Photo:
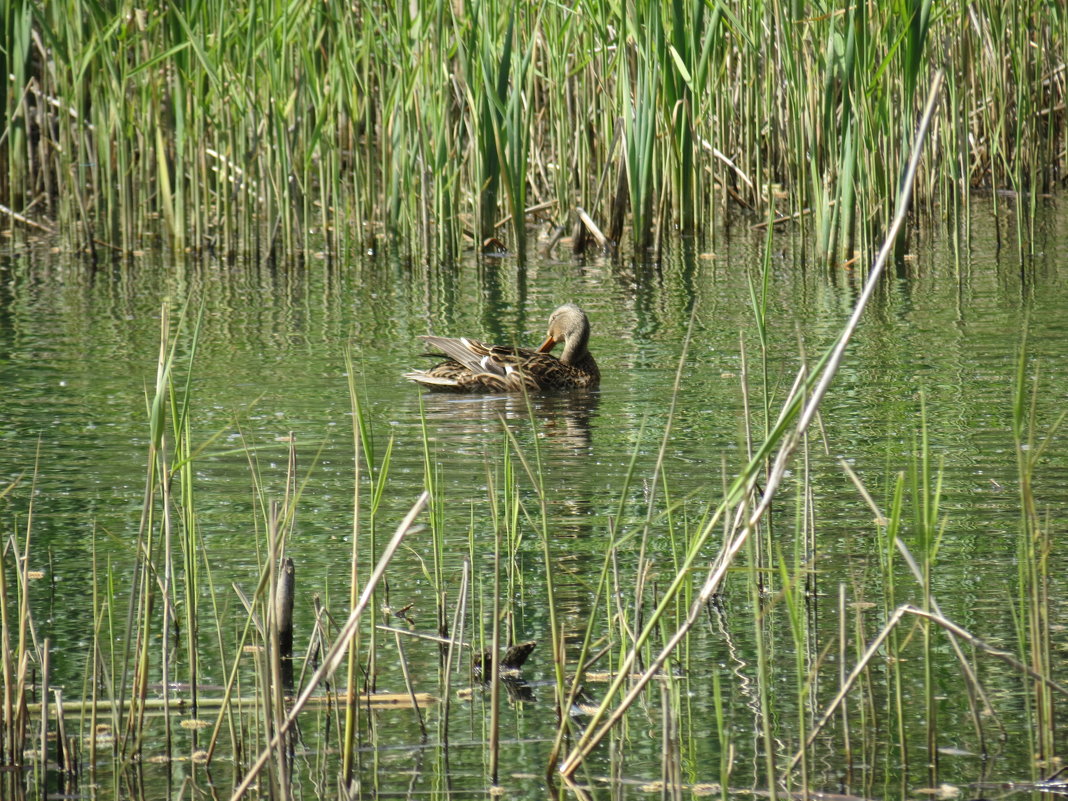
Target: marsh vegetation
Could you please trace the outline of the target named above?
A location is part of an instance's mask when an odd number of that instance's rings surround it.
[[[611,3],[179,3],[147,8],[73,3],[6,3],[0,195],[12,229],[0,266],[0,337],[3,543],[0,577],[1,796],[360,798],[388,795],[560,797],[795,795],[907,798],[928,790],[981,796],[997,780],[1057,791],[1063,680],[1055,654],[1064,604],[1055,533],[1068,508],[1064,476],[1063,217],[1048,198],[1064,171],[1065,14],[1049,5]],[[548,311],[568,300],[589,310],[602,388],[577,395],[424,397],[400,378],[419,358],[418,334],[476,335],[511,344],[542,336]]]
[[[384,248],[449,261],[473,246],[528,253],[529,223],[538,220],[589,236],[578,210],[612,243],[658,250],[673,233],[711,233],[724,222],[806,218],[816,252],[843,261],[877,246],[891,218],[907,152],[934,69],[945,69],[945,88],[918,175],[916,210],[922,219],[966,226],[972,189],[1011,190],[1007,206],[1032,212],[1038,195],[1057,187],[1066,170],[1065,76],[1068,18],[1055,4],[982,2],[963,5],[915,1],[871,4],[741,3],[588,3],[416,2],[410,3],[278,2],[249,6],[222,0],[161,6],[10,0],[4,5],[4,135],[0,142],[0,202],[28,225],[56,232],[67,248],[107,255],[159,246],[222,255],[250,253],[287,258],[322,249],[343,259]]]

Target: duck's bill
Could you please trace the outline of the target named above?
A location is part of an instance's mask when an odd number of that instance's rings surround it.
[[[537,350],[540,352],[545,353],[551,351],[557,341],[552,336],[548,336],[542,344]]]

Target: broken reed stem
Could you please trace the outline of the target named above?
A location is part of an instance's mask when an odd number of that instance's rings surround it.
[[[41,705],[39,766],[39,790],[42,798],[47,798],[48,754],[49,701],[50,653],[50,638],[45,638],[42,649],[41,680]]]
[[[423,716],[411,678],[408,662],[401,640],[399,632],[395,630],[394,634],[398,657],[407,694],[411,701],[411,705],[415,712],[422,736],[425,740],[428,734]]]
[[[202,709],[230,709],[242,712],[255,710],[262,699],[261,694],[246,696],[216,697],[198,698],[196,708],[190,699],[172,697],[166,701],[160,698],[144,700],[145,713],[186,715]],[[65,700],[60,707],[55,707],[49,713],[61,711],[65,715],[92,713],[109,713],[116,709],[116,702],[101,700],[93,701],[79,700]],[[371,707],[406,707],[410,702],[410,695],[406,693],[382,693],[358,696],[358,703]],[[309,698],[308,707],[328,706],[335,703],[336,694],[325,694]],[[416,692],[416,699],[422,706],[438,700],[430,693]],[[25,704],[25,711],[29,716],[38,715],[42,711],[40,702]],[[130,703],[128,699],[125,703],[127,708]]]
[[[353,507],[350,561],[349,567],[350,571],[349,603],[354,606],[358,598],[359,578],[360,515],[361,495],[362,423],[362,410],[356,385],[355,368],[351,350],[346,347],[344,357],[352,423],[353,451]],[[354,700],[358,696],[357,689],[359,639],[358,632],[350,646],[345,677],[346,697],[350,700],[346,705],[342,752],[342,780],[346,786],[351,780],[358,716]],[[369,474],[372,468],[368,465]]]
[[[443,709],[442,716],[442,737],[443,743],[448,744],[448,726],[451,696],[451,674],[456,655],[457,645],[462,645],[462,634],[464,630],[470,571],[470,561],[464,558],[462,568],[461,582],[458,594],[458,602],[454,613],[446,657],[444,674],[442,684]]]
[[[10,611],[8,605],[6,570],[0,560],[0,667],[3,679],[3,740],[0,744],[0,763],[7,765],[17,765],[16,757],[22,750],[22,744],[17,740],[14,710],[15,673],[10,640],[9,623]]]
[[[58,688],[53,690],[54,699],[54,707],[57,711],[56,718],[56,747],[57,769],[62,770],[66,777],[69,778],[75,775],[75,761],[73,750],[68,743],[63,715],[58,713],[62,706],[62,690]]]
[[[30,579],[29,574],[34,508],[33,502],[35,497],[41,444],[40,435],[37,444],[37,453],[35,458],[34,477],[31,486],[30,500],[27,515],[24,544],[20,558],[15,539],[11,539],[16,562],[16,570],[21,579],[21,592],[18,647],[20,655],[20,666],[18,678],[17,703],[25,706],[26,700],[31,640],[36,644],[36,636],[30,611],[29,594]],[[22,733],[28,729],[28,721],[23,720],[20,727]],[[16,758],[16,764],[22,764],[21,750]]]
[[[160,664],[162,691],[165,700],[170,693],[170,670],[171,664],[170,651],[171,637],[170,628],[173,617],[172,602],[172,584],[174,572],[172,550],[173,545],[172,504],[170,469],[167,454],[166,437],[162,437],[160,449],[157,453],[160,482],[162,522],[163,526],[163,581],[161,592],[163,604],[161,625],[163,629],[160,646]],[[171,754],[172,734],[171,722],[168,716],[164,721],[164,752],[169,758]]]
[[[912,615],[932,622],[943,628],[951,637],[963,639],[973,646],[1007,663],[1014,669],[1029,676],[1063,695],[1068,696],[1068,688],[1035,671],[1015,658],[1011,653],[995,648],[974,636],[957,624],[933,612],[924,610],[909,604],[904,604],[896,609],[883,628],[870,644],[808,735],[802,748],[792,758],[788,768],[793,769],[844,700],[854,684],[891,633],[905,615]]]
[[[281,632],[278,618],[279,606],[280,578],[279,574],[285,548],[284,535],[281,526],[281,512],[277,501],[272,501],[269,508],[267,566],[269,581],[264,611],[266,615],[264,637],[267,652],[262,655],[264,663],[264,690],[265,708],[264,731],[269,733],[280,731],[285,711],[285,704],[281,658]],[[276,771],[275,783],[284,801],[289,797],[287,750],[284,738],[270,738],[269,750],[273,746]],[[288,503],[290,481],[287,480],[286,502]],[[289,452],[292,456],[292,438]],[[291,469],[288,476],[292,476]]]
[[[483,681],[487,668],[490,672],[490,721],[489,766],[490,782],[495,788],[498,784],[499,755],[500,697],[500,618],[501,614],[500,603],[501,538],[502,534],[500,526],[496,526],[494,532],[493,568],[493,601],[492,605],[493,615],[489,665],[483,664]]]
[[[291,557],[285,557],[282,561],[274,599],[274,617],[277,634],[282,686],[286,692],[291,691],[293,684],[293,615],[295,599],[295,566]]]
[[[597,240],[599,247],[603,250],[610,250],[610,244],[608,239],[585,210],[581,206],[576,206],[576,212],[580,220],[590,234]]]
[[[965,680],[971,717],[978,736],[982,739],[983,733],[978,702],[982,702],[984,712],[990,713],[993,708],[971,665],[954,636],[950,632],[949,642]],[[898,537],[894,537],[894,545],[920,587],[924,589],[928,604],[935,614],[941,616],[942,612],[936,600],[926,587],[923,569],[917,563],[905,543]],[[861,493],[878,520],[886,519],[869,494],[862,488]],[[840,459],[840,463],[855,486],[862,487],[860,479],[845,461]]]

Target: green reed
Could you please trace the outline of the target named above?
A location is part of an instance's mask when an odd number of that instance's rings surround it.
[[[794,730],[799,742],[804,742],[807,735],[806,727],[812,711],[809,702],[809,688],[812,675],[813,654],[810,647],[815,634],[809,628],[810,616],[802,595],[806,581],[804,564],[795,563],[788,567],[785,557],[781,557],[778,566],[778,573],[784,612],[789,627],[793,648],[793,691],[797,712]],[[810,786],[808,758],[808,751],[803,751],[798,770],[798,775],[787,773],[785,778],[788,784],[794,778],[802,788]],[[768,780],[774,776],[769,771]]]
[[[63,3],[5,0],[5,92],[0,204],[21,217],[15,226],[58,231],[68,246],[96,254],[129,252],[161,240],[176,250],[292,256],[323,244],[332,252],[389,246],[448,259],[493,237],[523,254],[534,205],[557,224],[570,223],[578,206],[603,221],[628,208],[632,242],[640,248],[674,230],[705,230],[724,213],[763,220],[774,203],[797,215],[811,214],[821,253],[842,260],[875,243],[893,212],[890,204],[918,112],[919,94],[936,65],[945,65],[949,90],[945,122],[932,131],[934,157],[917,176],[917,209],[932,217],[966,202],[971,187],[1009,188],[1022,215],[1017,241],[1027,242],[1027,213],[1065,170],[1066,134],[1063,70],[1068,19],[1045,4],[1007,6],[988,0],[965,7],[920,2],[874,6],[849,2],[838,13],[812,14],[796,3],[691,5],[669,0],[646,4],[587,3],[580,11],[555,4],[451,3],[433,0],[404,5],[287,2],[249,8],[224,0],[133,10],[73,0]]]
[[[1017,648],[1021,659],[1039,676],[1052,675],[1051,580],[1050,558],[1053,547],[1051,521],[1040,509],[1039,495],[1035,487],[1036,472],[1050,444],[1063,424],[1066,415],[1062,412],[1039,437],[1036,405],[1040,390],[1038,377],[1028,377],[1029,362],[1025,340],[1019,351],[1012,405],[1012,428],[1016,455],[1020,502],[1020,533],[1017,545],[1018,578],[1013,602],[1019,641]],[[1033,750],[1040,762],[1047,764],[1055,750],[1054,694],[1045,682],[1032,681],[1028,700],[1028,712],[1033,721]]]
[[[888,619],[899,604],[895,578],[897,542],[902,531],[905,490],[905,473],[897,474],[889,500],[889,514],[887,518],[876,508],[877,531],[880,536],[879,549],[883,593],[882,606],[883,615]],[[903,653],[899,633],[895,630],[890,633],[888,640],[888,652],[895,657],[891,665],[891,677],[893,692],[886,695],[887,716],[895,722],[896,745],[898,750],[898,757],[903,764],[907,763],[908,758],[905,722],[906,718],[906,707],[904,679],[898,655]]]
[[[537,532],[543,566],[547,601],[549,636],[551,646],[554,686],[554,702],[561,718],[568,712],[563,706],[565,695],[565,651],[554,578],[554,542],[551,535],[547,493],[540,446],[536,435],[532,440],[532,458],[526,458],[512,430],[505,426],[505,431],[509,443],[536,495],[537,515],[533,518],[527,513],[529,523]],[[530,419],[532,431],[536,431],[532,410]]]
[[[349,608],[356,608],[364,579],[362,573],[360,555],[361,544],[366,542],[373,560],[378,554],[379,509],[387,486],[394,439],[389,438],[383,454],[377,461],[373,434],[357,384],[357,371],[351,352],[346,350],[344,358],[352,418],[354,479],[353,490],[352,541],[350,560],[349,589]],[[357,628],[347,654],[345,724],[343,737],[342,778],[347,784],[352,779],[359,723],[357,706],[359,695],[358,677],[361,643],[360,632]],[[375,661],[379,652],[377,630],[372,627],[367,646],[367,654],[365,692],[373,692],[376,673]],[[433,500],[434,490],[433,471],[426,472],[426,488]],[[361,500],[365,480],[370,491],[370,498],[365,503]],[[433,510],[437,505],[436,500],[431,501],[431,520],[438,519]],[[376,605],[377,595],[371,594],[371,605]],[[366,521],[361,515],[366,507]],[[426,444],[424,419],[424,449]]]

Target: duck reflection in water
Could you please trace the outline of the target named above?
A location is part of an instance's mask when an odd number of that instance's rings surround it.
[[[500,433],[500,420],[504,420],[521,441],[529,427],[529,422],[533,417],[540,441],[549,451],[569,455],[589,454],[592,444],[591,423],[596,416],[599,399],[598,392],[575,391],[532,396],[512,394],[459,397],[452,395],[426,395],[423,399],[423,408],[429,425],[439,442],[444,439],[452,450],[460,453],[467,451],[480,456],[485,453],[487,437]]]

